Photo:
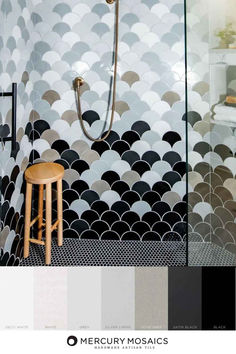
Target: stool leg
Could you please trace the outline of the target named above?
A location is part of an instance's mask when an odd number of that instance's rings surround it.
[[[46,263],[48,266],[51,262],[51,223],[52,213],[51,211],[52,205],[51,206],[52,198],[51,192],[52,192],[51,188],[51,184],[49,183],[50,184],[46,184],[46,238],[45,242],[46,250]]]
[[[57,210],[58,228],[58,236],[57,234],[58,242],[58,246],[62,246],[63,242],[63,223],[62,206],[62,179],[61,179],[57,181]]]
[[[29,245],[30,231],[31,213],[31,207],[32,189],[32,185],[31,183],[27,183],[26,186],[26,192],[25,211],[25,222],[24,241],[24,258],[27,258],[29,255]]]
[[[38,222],[38,240],[42,240],[42,232],[43,216],[43,192],[44,188],[43,184],[41,185],[39,185],[39,192],[38,209],[38,213],[39,217]]]

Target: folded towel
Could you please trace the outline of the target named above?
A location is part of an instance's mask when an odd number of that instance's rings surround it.
[[[234,107],[226,106],[223,104],[219,104],[214,107],[214,112],[218,114],[231,115],[231,116],[235,114],[236,117],[236,108]]]
[[[214,120],[218,121],[231,122],[236,123],[236,114],[234,115],[230,114],[232,115],[226,114],[215,114],[213,117]]]

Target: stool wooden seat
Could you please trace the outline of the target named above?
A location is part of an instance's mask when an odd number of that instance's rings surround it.
[[[57,238],[58,246],[62,246],[63,240],[63,229],[62,206],[62,179],[64,175],[64,168],[59,164],[50,162],[48,163],[39,163],[31,166],[25,171],[26,187],[25,217],[24,247],[24,258],[29,257],[29,246],[30,242],[45,246],[46,250],[45,255],[45,262],[48,266],[51,262],[51,232],[56,229],[58,230]],[[31,221],[32,185],[39,185],[38,211],[38,215]],[[52,183],[57,182],[57,220],[52,226]],[[30,229],[38,220],[38,230],[37,239],[33,238],[30,238]],[[46,185],[46,222],[43,224],[43,203],[44,185]],[[44,225],[46,230],[45,241],[42,240],[42,229]]]

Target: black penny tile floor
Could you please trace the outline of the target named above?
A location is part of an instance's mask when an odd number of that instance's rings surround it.
[[[91,240],[65,239],[62,247],[57,246],[56,240],[53,240],[52,245],[52,266],[184,266],[186,261],[186,244],[183,242],[159,242],[155,241],[141,242],[134,241],[98,240]],[[44,247],[42,246],[32,244],[30,247],[30,255],[28,258],[21,261],[21,266],[44,266],[45,256]]]
[[[186,243],[178,241],[160,242],[155,241],[139,242],[135,241],[97,240],[87,240],[69,239],[64,239],[63,247],[58,247],[55,239],[53,239],[52,246],[52,261],[51,266],[186,266]],[[216,245],[208,243],[192,242],[189,245],[189,266],[236,266],[236,256]],[[21,261],[20,266],[44,266],[45,255],[43,246],[31,244],[30,249],[30,257]]]

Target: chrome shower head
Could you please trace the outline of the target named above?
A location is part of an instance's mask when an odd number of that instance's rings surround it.
[[[116,0],[107,0],[105,1],[109,4],[113,4]]]

